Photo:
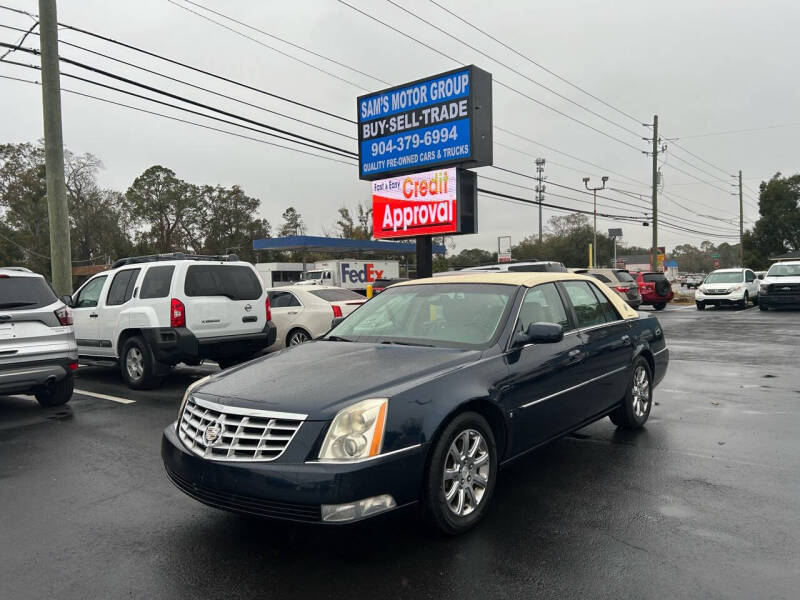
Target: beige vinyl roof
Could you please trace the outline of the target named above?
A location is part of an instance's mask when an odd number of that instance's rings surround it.
[[[623,319],[638,318],[638,312],[633,309],[614,291],[593,277],[578,274],[558,272],[483,272],[477,271],[469,274],[462,272],[457,275],[411,280],[393,285],[392,287],[415,285],[440,284],[493,283],[529,287],[533,287],[540,284],[561,281],[586,281],[596,285],[605,295],[618,311]]]

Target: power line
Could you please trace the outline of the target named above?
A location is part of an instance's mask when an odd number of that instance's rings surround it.
[[[232,136],[257,142],[271,146],[292,151],[298,153],[352,166],[357,166],[356,164],[328,156],[317,154],[296,148],[241,134],[217,128],[204,124],[149,110],[70,89],[61,87],[62,91],[75,95],[130,109],[147,114],[161,117],[166,119],[191,125],[205,129],[227,134]],[[18,81],[35,85],[40,85],[39,81],[33,81],[5,75],[0,75],[0,78]],[[261,132],[267,135],[266,132]]]
[[[707,170],[697,166],[691,162],[684,159],[680,156],[671,151],[670,155],[674,158],[691,167],[699,171],[708,175],[714,179],[718,182],[729,183],[728,181],[721,178],[715,175]],[[714,184],[697,179],[702,183],[706,183],[710,185]]]
[[[94,32],[60,22],[58,26],[110,43],[117,45],[166,62],[249,90],[328,116],[350,123],[357,124],[355,120],[298,101],[245,83],[234,80],[229,78],[147,50]],[[34,16],[25,11],[0,5],[0,9],[26,15],[34,19]]]
[[[179,4],[173,0],[165,0],[168,2],[181,9],[217,25],[251,41],[271,50],[288,58],[316,70],[363,91],[368,91],[366,88],[359,84],[351,81],[315,65],[276,48],[257,39],[224,24],[198,12],[190,8]]]
[[[694,153],[688,150],[673,140],[671,141],[671,145],[675,146],[684,152],[697,159],[709,166],[716,169],[721,172],[730,177],[731,173],[720,167],[706,160]]]
[[[434,0],[429,0],[430,2],[468,26],[494,41],[530,63],[541,69],[565,83],[578,90],[595,100],[637,123],[641,124],[642,120],[635,117],[605,101],[581,87],[575,84],[525,55],[486,31],[478,27],[469,21]]]
[[[59,60],[86,70],[168,97],[207,110],[246,122],[263,128],[281,133],[304,141],[313,143],[345,155],[357,156],[357,154],[349,150],[267,124],[184,97],[153,86],[148,85],[75,60],[60,56]],[[20,48],[19,51],[40,55],[38,50],[27,48]],[[6,43],[0,41],[0,47],[8,47]],[[89,83],[98,83],[88,80]]]
[[[39,24],[38,19],[27,31],[23,29],[19,28],[14,28],[24,33],[22,37],[15,47],[10,48],[4,53],[0,57],[0,62],[4,61],[5,58],[12,53],[22,47],[22,45],[27,38]]]
[[[60,40],[61,44],[81,50],[124,65],[165,79],[174,82],[248,106],[269,113],[322,130],[329,132],[333,134],[355,140],[359,138],[311,122],[288,115],[284,113],[255,104],[249,102],[196,84],[136,64],[65,40]],[[14,30],[21,31],[19,28],[3,24],[0,24],[0,28],[4,28]]]
[[[393,0],[386,0],[386,1],[407,14],[427,25],[436,28],[438,33],[443,34],[456,41],[494,62],[502,66],[530,82],[568,102],[613,125],[639,138],[639,133],[628,128],[594,111],[536,80],[522,72],[493,57],[487,53],[472,45],[458,37],[450,33],[446,29],[436,27],[422,17],[410,10],[400,5]]]
[[[304,51],[315,56],[384,84],[388,86],[390,83],[374,75],[367,73],[352,66],[309,49],[308,48],[272,34],[247,23],[239,20],[191,0],[182,0],[186,3],[195,6],[246,28],[257,32],[293,47]]]
[[[580,158],[572,154],[560,150],[505,128],[495,125],[493,129],[503,132],[561,155],[604,171],[610,173],[627,180],[634,184],[649,187],[649,184],[638,181],[630,177],[617,172],[597,164]]]
[[[722,131],[699,134],[678,136],[678,139],[684,139],[699,138],[715,136],[736,134],[753,132],[757,132],[769,130],[796,127],[800,126],[800,122],[791,122],[791,123],[743,129]]]
[[[516,93],[562,116],[615,141],[631,148],[639,152],[639,148],[627,142],[557,109],[515,88],[496,79],[492,80],[498,85]],[[350,4],[344,0],[336,0],[337,2],[399,34],[419,44],[461,66],[462,62],[440,50],[430,45],[370,14]]]
[[[151,102],[200,116],[206,118],[266,135],[303,146],[322,151],[346,158],[355,158],[352,154],[343,153],[290,138],[284,137],[267,131],[263,131],[243,124],[210,115],[184,107],[146,96],[127,90],[78,76],[70,73],[62,72],[61,76],[73,79],[118,92]],[[7,63],[40,71],[40,67],[15,61],[5,61]]]
[[[719,187],[718,186],[704,181],[691,173],[684,170],[674,165],[669,164],[665,162],[664,166],[670,167],[670,168],[680,172],[698,181],[716,189],[728,194],[731,192]]]

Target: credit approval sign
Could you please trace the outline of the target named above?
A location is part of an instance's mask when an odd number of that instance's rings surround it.
[[[474,233],[476,229],[475,215],[476,177],[474,173],[453,167],[373,181],[373,235],[376,239],[408,237],[422,235],[450,235],[462,233]]]
[[[358,97],[359,157],[359,175],[361,179],[372,180],[434,167],[457,166],[465,168],[489,165],[492,161],[492,75],[471,65],[403,85]]]

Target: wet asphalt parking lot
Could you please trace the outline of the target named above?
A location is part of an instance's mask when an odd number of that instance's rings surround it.
[[[525,457],[501,472],[491,512],[477,529],[457,539],[443,539],[420,523],[414,511],[394,513],[355,526],[326,528],[262,521],[221,512],[198,503],[175,489],[164,474],[159,452],[162,427],[174,420],[185,385],[214,367],[178,368],[158,391],[132,392],[122,385],[117,372],[82,367],[71,404],[58,409],[43,410],[29,397],[0,398],[0,598],[451,598],[609,597],[615,598],[799,598],[800,583],[800,312],[709,310],[672,306],[659,313],[671,352],[670,371],[654,395],[655,405],[646,428],[634,433],[617,431],[607,418]]]

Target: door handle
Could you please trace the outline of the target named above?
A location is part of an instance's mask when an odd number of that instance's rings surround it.
[[[88,316],[91,318],[97,318],[99,315],[96,313],[92,313]]]
[[[574,364],[580,362],[583,358],[583,352],[579,349],[574,349],[568,352],[568,364]]]
[[[290,311],[286,314],[293,315],[298,314],[298,311]]]

